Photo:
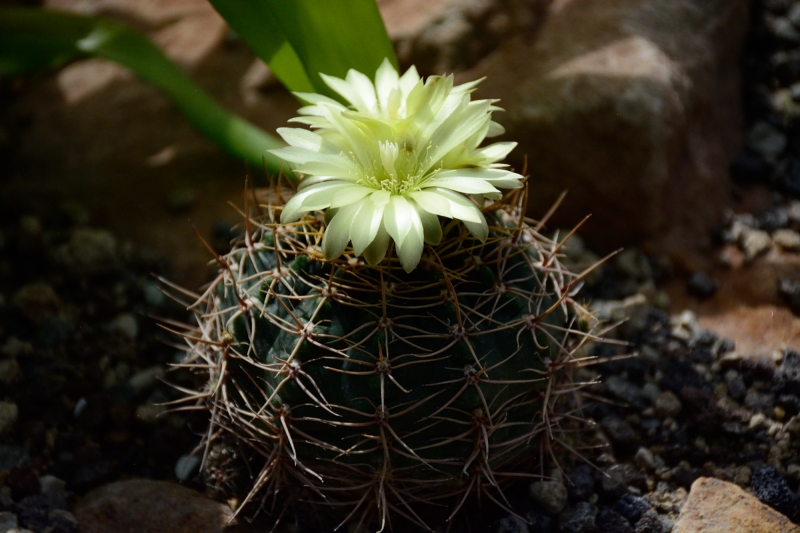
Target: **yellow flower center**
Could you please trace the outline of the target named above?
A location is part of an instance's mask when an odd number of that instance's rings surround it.
[[[425,182],[437,173],[441,169],[438,167],[430,168],[427,159],[413,149],[409,149],[392,142],[378,142],[379,156],[373,158],[368,165],[359,165],[362,170],[362,176],[357,183],[376,189],[386,191],[394,195],[402,195],[422,189]]]

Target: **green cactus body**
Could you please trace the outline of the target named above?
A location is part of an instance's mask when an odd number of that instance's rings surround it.
[[[503,484],[519,477],[519,467],[538,458],[541,438],[548,439],[558,416],[555,403],[571,386],[567,372],[575,347],[589,336],[574,324],[586,314],[567,294],[577,278],[559,267],[555,246],[519,220],[520,209],[506,207],[488,214],[491,234],[482,244],[456,224],[446,227],[444,243],[424,256],[419,268],[408,275],[391,259],[374,268],[347,256],[333,262],[322,261],[319,252],[322,221],[308,215],[292,225],[273,224],[268,214],[227,257],[216,281],[196,305],[203,340],[195,341],[186,360],[209,373],[209,383],[202,396],[212,414],[208,441],[228,432],[252,446],[264,457],[263,468],[249,497],[270,495],[287,486],[303,487],[322,501],[345,508],[345,521],[374,519],[383,524],[391,514],[424,524],[424,502],[448,503],[450,519],[470,496],[482,493],[504,506]]]

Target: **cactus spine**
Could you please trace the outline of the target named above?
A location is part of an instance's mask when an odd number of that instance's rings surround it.
[[[428,528],[427,503],[448,505],[443,517],[450,521],[471,497],[482,497],[508,508],[502,487],[523,475],[520,468],[533,463],[545,447],[559,440],[563,411],[558,404],[577,389],[568,372],[577,349],[591,338],[591,317],[572,297],[581,277],[564,270],[558,262],[558,242],[546,238],[524,220],[524,189],[519,189],[484,210],[491,232],[483,244],[455,222],[445,225],[442,245],[428,247],[417,270],[406,274],[394,257],[372,267],[347,254],[331,262],[321,259],[322,218],[310,214],[291,224],[278,223],[280,206],[263,206],[262,216],[248,221],[245,236],[220,262],[219,275],[192,307],[199,321],[184,363],[208,378],[205,387],[185,399],[210,411],[210,424],[202,446],[206,469],[215,443],[229,436],[248,446],[258,458],[254,484],[243,504],[278,498],[281,491],[303,490],[306,497],[334,507],[343,523],[372,524],[382,529],[395,516]]]

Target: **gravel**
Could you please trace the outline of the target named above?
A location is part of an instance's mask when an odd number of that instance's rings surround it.
[[[753,473],[751,482],[755,496],[762,502],[772,507],[792,519],[796,519],[800,510],[798,503],[798,497],[789,487],[785,479],[771,466],[763,466]]]

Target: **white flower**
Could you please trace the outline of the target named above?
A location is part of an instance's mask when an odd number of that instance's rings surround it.
[[[296,194],[283,207],[281,223],[292,223],[309,211],[329,209],[333,213],[323,238],[323,255],[329,260],[340,256],[350,242],[356,256],[363,255],[371,265],[382,261],[392,239],[403,268],[410,273],[419,263],[425,243],[437,245],[443,235],[438,216],[460,219],[477,239],[485,240],[488,234],[487,223],[479,207],[484,198],[497,199],[502,196],[498,188],[518,188],[523,176],[507,170],[500,162],[517,144],[505,142],[477,148],[484,138],[502,134],[502,127],[491,120],[492,111],[498,110],[493,100],[470,100],[470,94],[481,80],[453,87],[453,76],[432,76],[423,82],[413,66],[400,77],[387,59],[377,70],[374,84],[365,74],[350,70],[345,79],[322,75],[325,82],[349,103],[347,107],[332,99],[318,94],[301,93],[297,96],[311,104],[298,110],[301,116],[291,120],[310,126],[313,130],[280,127],[277,131],[290,146],[270,151],[293,165],[295,171],[303,176]]]

